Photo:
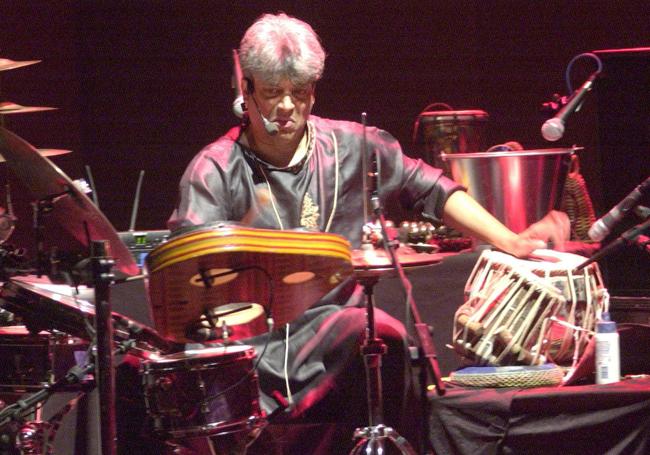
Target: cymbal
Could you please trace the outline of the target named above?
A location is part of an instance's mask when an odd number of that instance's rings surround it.
[[[352,251],[352,262],[355,276],[360,277],[380,276],[394,271],[391,260],[384,250],[377,249],[369,250],[358,249]],[[419,253],[408,247],[399,247],[396,252],[397,258],[401,266],[406,269],[432,265],[441,262],[444,256],[443,254],[431,253]]]
[[[149,253],[146,260],[149,277],[149,292],[156,329],[161,335],[179,342],[192,342],[187,331],[207,313],[215,313],[214,309],[231,304],[261,304],[279,327],[294,320],[353,273],[348,240],[335,234],[300,231],[268,230],[220,224],[198,227],[174,237]]]
[[[40,154],[35,148],[21,138],[0,126],[0,152],[14,173],[31,191],[37,199],[52,198],[53,214],[60,225],[82,245],[87,248],[90,239],[108,241],[111,249],[110,254],[116,261],[116,269],[127,275],[136,275],[140,272],[128,249],[120,239],[112,225],[87,196],[80,191],[70,178],[48,159]]]
[[[50,107],[36,106],[25,106],[19,105],[12,102],[6,101],[4,102],[0,102],[0,115],[19,114],[37,112],[43,111],[56,110],[57,108]]]
[[[41,60],[18,61],[14,61],[9,59],[4,58],[0,58],[0,71],[4,71],[11,70],[41,62]]]
[[[71,150],[59,149],[51,149],[47,148],[49,149],[37,149],[38,153],[42,156],[48,157],[52,156],[56,156],[66,154],[72,153],[72,151]],[[4,157],[0,154],[0,163],[6,161]]]

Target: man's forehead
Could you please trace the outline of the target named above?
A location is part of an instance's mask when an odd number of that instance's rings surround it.
[[[309,82],[302,84],[294,83],[290,78],[286,77],[280,77],[279,79],[271,81],[263,79],[263,78],[253,75],[254,82],[256,87],[263,88],[280,88],[285,89],[304,88],[312,86],[314,82]]]

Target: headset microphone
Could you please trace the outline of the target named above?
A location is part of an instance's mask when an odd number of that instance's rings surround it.
[[[251,99],[252,99],[256,109],[255,109],[259,115],[263,123],[265,130],[269,135],[274,136],[279,132],[279,126],[277,123],[269,121],[262,113],[260,110],[256,100],[251,90]],[[249,83],[249,87],[253,84]]]

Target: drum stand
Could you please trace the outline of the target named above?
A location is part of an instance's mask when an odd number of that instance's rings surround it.
[[[400,453],[408,455],[415,455],[416,453],[406,439],[400,436],[395,430],[383,424],[383,399],[381,373],[382,357],[388,350],[382,339],[376,337],[375,329],[373,288],[379,279],[379,274],[370,272],[366,275],[360,275],[359,280],[364,289],[366,304],[367,325],[364,343],[360,349],[363,356],[366,378],[367,397],[369,416],[369,426],[355,430],[354,437],[359,440],[349,455],[362,455],[364,446],[366,455],[381,455],[385,453],[384,442],[387,438],[399,449]]]

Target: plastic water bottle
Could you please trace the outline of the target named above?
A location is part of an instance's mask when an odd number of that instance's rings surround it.
[[[620,381],[620,362],[619,339],[615,322],[611,321],[609,313],[604,312],[601,318],[596,324],[596,333],[595,337],[596,349],[596,384],[606,384]]]

